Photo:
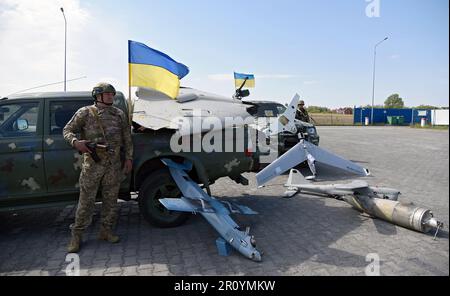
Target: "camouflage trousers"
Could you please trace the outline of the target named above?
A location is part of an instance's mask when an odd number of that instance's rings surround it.
[[[85,154],[79,181],[80,187],[80,193],[78,205],[76,213],[75,223],[72,228],[72,233],[81,233],[91,224],[95,206],[95,202],[98,190],[101,188],[102,198],[101,221],[102,227],[110,229],[114,226],[117,218],[117,200],[122,176],[121,163],[119,158],[115,159],[102,159],[100,163],[95,163],[90,156]]]

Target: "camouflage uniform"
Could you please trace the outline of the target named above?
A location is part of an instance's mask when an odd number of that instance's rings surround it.
[[[65,127],[63,131],[64,139],[73,146],[75,140],[85,140],[98,143],[108,144],[112,148],[109,152],[96,150],[101,160],[99,163],[95,163],[89,152],[83,155],[82,169],[79,180],[80,188],[80,194],[75,223],[71,232],[80,234],[91,224],[94,208],[96,195],[100,185],[102,190],[102,229],[111,229],[115,223],[117,216],[117,201],[122,175],[122,170],[120,156],[120,147],[123,146],[125,153],[125,159],[132,159],[132,141],[130,128],[124,112],[116,107],[110,106],[101,107],[95,105],[79,109]],[[80,139],[75,138],[77,133],[82,134]],[[104,132],[103,136],[102,127]]]
[[[310,122],[310,118],[308,112],[305,108],[298,108],[296,112],[296,119],[300,120],[304,122]]]

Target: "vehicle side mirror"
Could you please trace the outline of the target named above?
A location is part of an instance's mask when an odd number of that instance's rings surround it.
[[[28,121],[25,119],[19,119],[16,121],[17,127],[17,129],[21,131],[26,130],[28,129],[29,125],[28,126]]]

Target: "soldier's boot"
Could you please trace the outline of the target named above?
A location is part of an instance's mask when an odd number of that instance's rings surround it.
[[[69,243],[67,247],[67,252],[70,253],[78,253],[80,249],[82,238],[82,233],[80,232],[72,232],[71,238]]]
[[[107,241],[111,243],[118,243],[120,240],[119,236],[113,234],[111,228],[101,227],[100,231],[98,235],[98,239]]]

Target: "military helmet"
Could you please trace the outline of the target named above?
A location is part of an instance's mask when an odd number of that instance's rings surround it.
[[[94,87],[92,91],[92,96],[95,100],[97,97],[97,95],[105,93],[112,93],[116,96],[116,92],[115,88],[110,84],[106,83],[101,82],[103,83],[100,83],[95,86]]]
[[[298,104],[299,105],[305,105],[305,104],[304,100],[300,100]]]

